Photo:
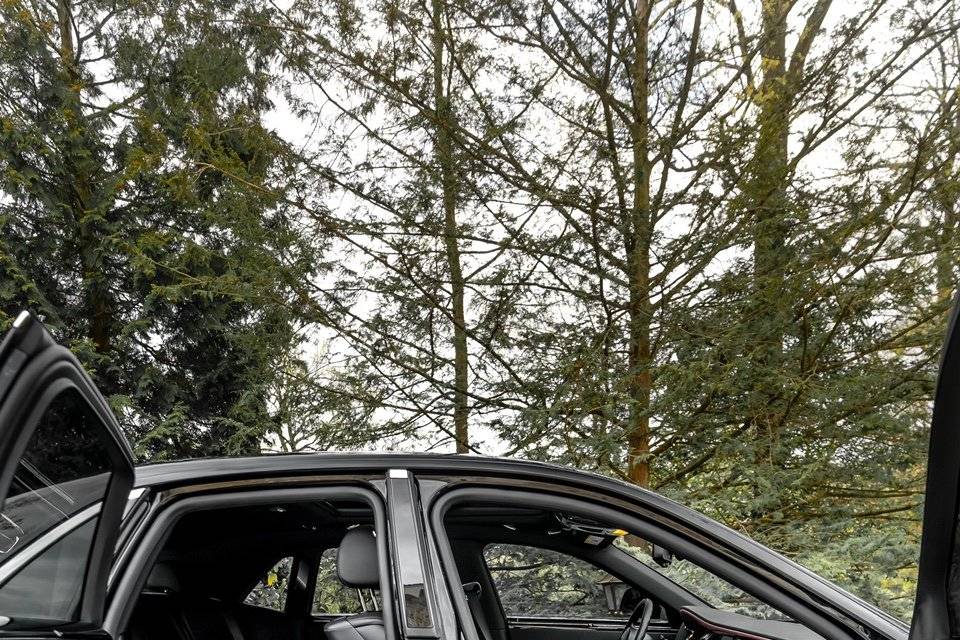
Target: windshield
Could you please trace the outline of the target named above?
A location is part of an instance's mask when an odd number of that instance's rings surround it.
[[[714,574],[685,559],[677,557],[663,549],[632,535],[627,535],[615,539],[613,544],[708,604],[716,608],[749,616],[758,619],[789,620],[792,619],[773,607],[750,595]]]

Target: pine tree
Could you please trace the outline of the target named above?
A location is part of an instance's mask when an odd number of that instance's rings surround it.
[[[0,273],[2,308],[7,322],[22,307],[37,311],[58,338],[78,354],[121,417],[141,457],[158,458],[259,451],[261,430],[269,423],[266,390],[273,375],[272,360],[295,342],[286,281],[311,272],[311,258],[295,226],[268,186],[278,173],[289,171],[285,144],[262,125],[261,116],[270,106],[272,32],[254,26],[263,15],[251,4],[222,5],[175,1],[152,4],[62,0],[48,5],[13,1],[0,7],[0,93],[0,189]]]

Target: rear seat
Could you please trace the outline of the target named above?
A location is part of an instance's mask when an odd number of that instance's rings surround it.
[[[228,604],[214,598],[184,594],[174,573],[168,565],[158,563],[153,570],[133,612],[125,640],[302,640],[302,625],[281,613],[240,604]]]
[[[243,640],[303,640],[305,633],[305,623],[294,619],[280,612],[249,605],[238,604],[230,608],[230,612],[235,618],[243,635]]]

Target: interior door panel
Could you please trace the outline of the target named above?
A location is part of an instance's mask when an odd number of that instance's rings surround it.
[[[624,627],[620,621],[608,621],[563,619],[541,619],[514,617],[508,617],[511,640],[619,640]],[[647,635],[653,640],[673,640],[676,636],[677,630],[666,626],[650,627]]]

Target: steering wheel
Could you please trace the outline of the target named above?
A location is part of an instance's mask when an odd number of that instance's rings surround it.
[[[643,640],[646,634],[654,609],[654,604],[651,598],[643,598],[637,605],[630,614],[624,629],[620,636],[620,640]]]

